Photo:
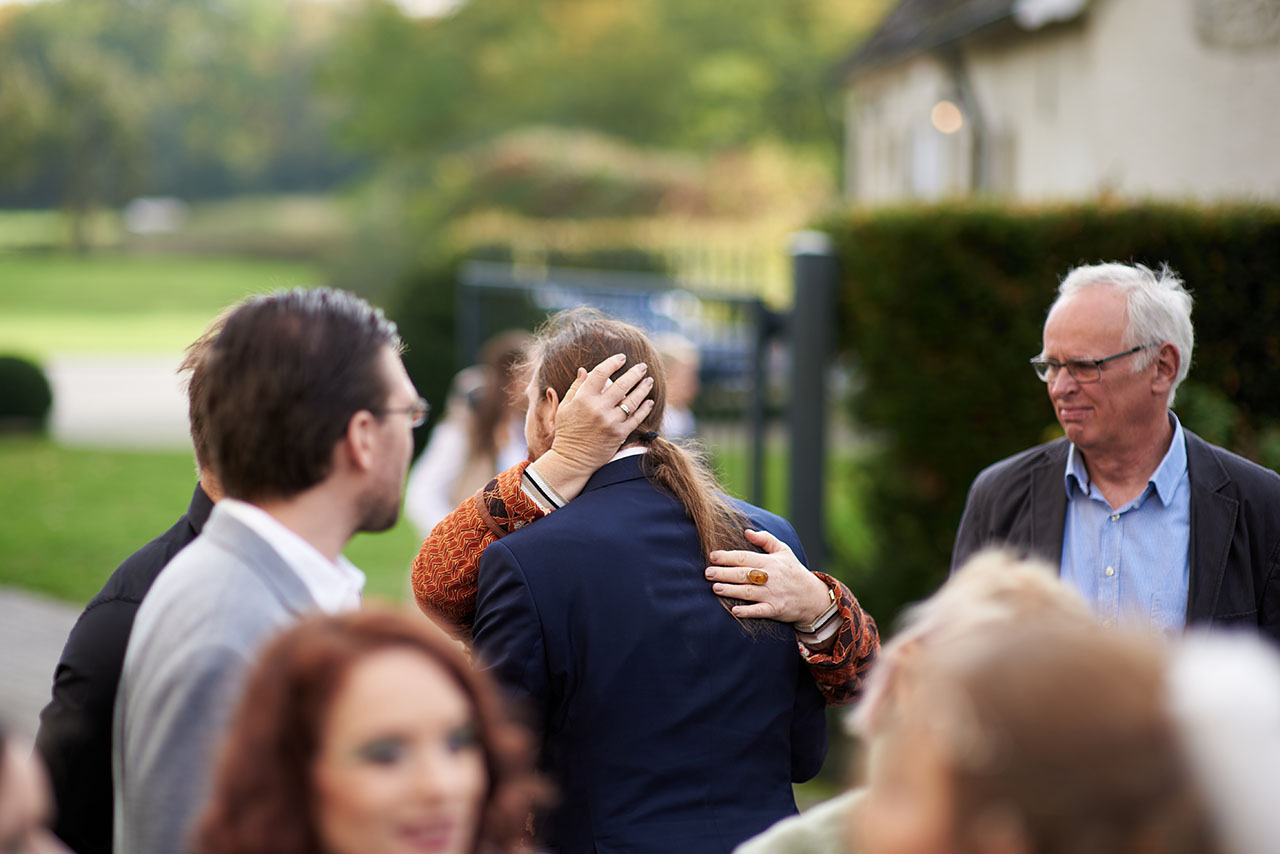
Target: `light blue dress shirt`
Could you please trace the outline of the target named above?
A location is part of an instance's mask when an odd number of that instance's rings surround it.
[[[1184,433],[1175,415],[1169,414],[1175,432],[1168,450],[1143,491],[1135,500],[1115,509],[1091,483],[1081,454],[1073,444],[1067,457],[1064,484],[1068,499],[1063,539],[1061,577],[1079,591],[1106,626],[1145,623],[1170,633],[1181,631],[1185,625],[1189,578],[1190,491]]]

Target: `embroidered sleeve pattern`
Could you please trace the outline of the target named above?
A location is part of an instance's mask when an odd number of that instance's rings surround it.
[[[500,474],[436,525],[424,542],[412,565],[411,582],[414,596],[420,608],[459,636],[469,638],[475,615],[477,590],[477,572],[482,553],[489,544],[524,525],[546,514],[522,488],[522,480],[528,462],[522,462]]]
[[[880,645],[877,625],[873,618],[863,610],[847,586],[827,574],[814,573],[838,591],[840,627],[833,646],[827,652],[814,652],[798,642],[799,649],[828,705],[845,705],[856,699],[864,686],[866,674],[878,655]]]

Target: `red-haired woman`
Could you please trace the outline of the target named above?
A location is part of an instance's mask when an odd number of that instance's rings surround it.
[[[369,608],[359,612],[306,619],[265,647],[254,669],[225,742],[210,801],[197,830],[196,849],[203,854],[398,854],[402,852],[498,852],[516,849],[537,788],[524,733],[506,721],[489,681],[473,671],[456,645],[420,616]]]

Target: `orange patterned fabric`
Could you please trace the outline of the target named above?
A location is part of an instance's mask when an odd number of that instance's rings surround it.
[[[866,674],[878,655],[880,644],[877,627],[873,618],[863,610],[847,586],[825,573],[817,572],[816,576],[838,591],[841,626],[829,651],[822,653],[812,653],[800,643],[800,650],[820,690],[830,706],[851,703],[860,694],[865,682]]]
[[[503,472],[434,527],[414,561],[411,574],[413,593],[420,608],[455,633],[469,641],[476,608],[477,576],[481,554],[491,542],[546,514],[521,488],[521,480],[528,462],[523,462]]]
[[[414,561],[411,574],[413,592],[420,609],[469,642],[476,609],[478,564],[485,548],[496,540],[546,514],[521,488],[521,479],[529,462],[523,462],[503,472],[434,527]],[[841,628],[830,651],[813,654],[800,643],[800,649],[819,688],[830,705],[842,705],[853,701],[862,689],[866,672],[879,652],[879,637],[875,621],[862,610],[850,590],[842,583],[824,573],[816,574],[838,591]]]

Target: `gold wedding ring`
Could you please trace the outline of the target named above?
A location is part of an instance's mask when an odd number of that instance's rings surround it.
[[[628,417],[632,414],[632,410],[625,401],[618,404],[619,408],[621,408],[625,415]]]
[[[768,579],[768,574],[766,571],[759,569],[752,569],[748,571],[747,577],[749,582],[754,585],[763,585],[767,583]]]

